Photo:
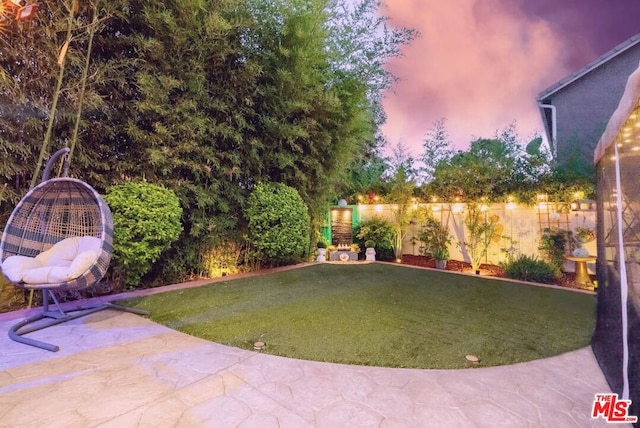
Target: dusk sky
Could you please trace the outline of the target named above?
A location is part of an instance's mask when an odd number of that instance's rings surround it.
[[[640,31],[640,0],[386,0],[387,6],[382,12],[394,26],[414,28],[422,35],[403,49],[404,57],[390,61],[388,67],[400,80],[383,101],[388,118],[383,130],[391,146],[386,151],[400,142],[414,155],[420,154],[424,136],[438,118],[445,118],[447,129],[456,148],[467,150],[470,141],[478,137],[490,137],[515,121],[519,135],[525,140],[537,133],[545,135],[536,103],[538,93]]]

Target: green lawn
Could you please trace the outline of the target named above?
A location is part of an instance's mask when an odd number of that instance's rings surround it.
[[[249,278],[226,281],[198,288],[170,292],[124,301],[123,304],[149,309],[153,320],[186,333],[220,343],[250,350],[258,339],[268,345],[262,352],[304,359],[366,365],[427,368],[454,368],[501,365],[548,357],[589,345],[595,321],[595,296],[558,289],[545,288],[480,277],[466,276],[385,264],[318,264],[303,268]],[[467,353],[480,357],[480,363],[474,365],[464,360]]]

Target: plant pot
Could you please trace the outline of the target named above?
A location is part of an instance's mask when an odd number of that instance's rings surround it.
[[[377,260],[375,258],[376,253],[374,248],[370,247],[368,247],[365,252],[366,259],[364,260],[369,261],[373,261]]]
[[[326,260],[326,248],[318,248],[317,251],[317,256],[316,261],[319,262],[325,262]]]
[[[446,269],[447,260],[437,260],[436,258],[435,262],[436,268],[439,269]]]

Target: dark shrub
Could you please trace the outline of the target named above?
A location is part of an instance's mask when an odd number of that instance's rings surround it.
[[[548,284],[552,284],[558,279],[561,274],[560,270],[552,264],[528,255],[521,255],[521,256],[504,265],[505,273],[508,278],[526,281]]]

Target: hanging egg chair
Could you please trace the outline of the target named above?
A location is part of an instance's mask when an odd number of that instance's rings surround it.
[[[68,153],[69,149],[65,148],[55,153],[47,163],[41,183],[30,190],[15,207],[5,226],[0,245],[0,261],[3,273],[17,287],[30,290],[41,290],[43,298],[42,311],[38,315],[25,319],[10,329],[9,336],[12,340],[56,352],[60,347],[22,336],[28,333],[109,308],[123,310],[145,315],[149,312],[127,308],[109,303],[91,307],[85,307],[63,310],[55,295],[56,291],[85,289],[99,282],[106,273],[112,255],[113,223],[110,209],[97,192],[85,182],[66,176],[66,164],[64,177],[48,179],[51,167],[59,157]],[[54,303],[56,309],[49,311],[49,303]]]

